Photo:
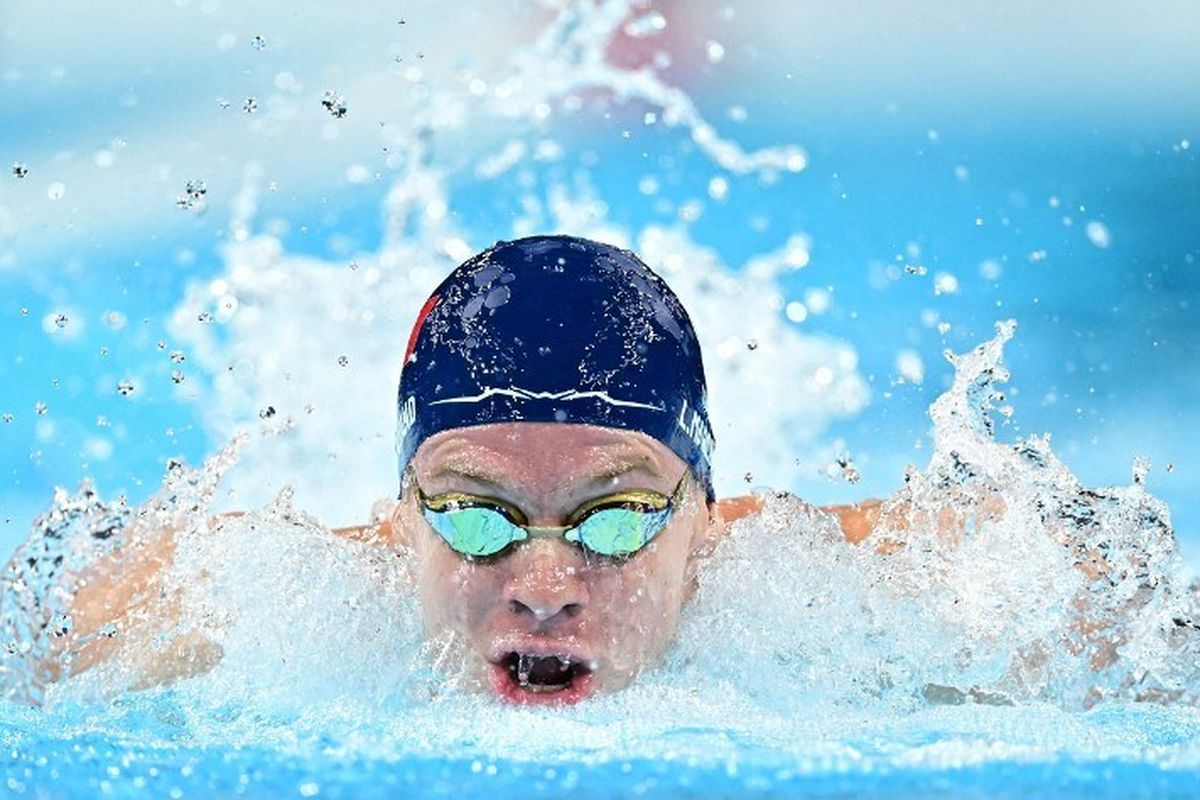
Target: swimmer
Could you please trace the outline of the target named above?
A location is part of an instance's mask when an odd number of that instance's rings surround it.
[[[573,236],[541,236],[500,243],[457,267],[423,304],[407,341],[398,390],[398,499],[374,524],[335,531],[409,557],[427,637],[451,637],[462,645],[473,679],[498,697],[516,704],[569,704],[626,686],[661,657],[671,643],[702,564],[736,519],[761,510],[762,499],[748,496],[717,500],[712,483],[713,432],[708,413],[701,349],[686,312],[664,281],[630,252]],[[106,559],[85,577],[73,602],[74,627],[57,659],[74,675],[112,656],[113,638],[92,636],[104,626],[119,626],[135,607],[165,619],[179,613],[154,589],[175,545],[170,532],[162,532],[135,556]],[[161,652],[141,654],[141,686],[167,683],[210,669],[220,658],[219,648],[198,636],[181,636]],[[878,522],[880,503],[824,509],[836,515],[848,540],[860,543]],[[46,666],[47,680],[62,678],[62,667]]]

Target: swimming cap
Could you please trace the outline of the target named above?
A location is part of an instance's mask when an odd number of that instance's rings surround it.
[[[581,238],[565,236],[536,236],[498,244],[457,266],[423,305],[410,336],[399,383],[396,444],[401,475],[422,441],[438,432],[470,426],[515,421],[577,423],[639,431],[663,443],[685,461],[712,500],[711,459],[714,440],[707,412],[706,386],[699,344],[685,309],[665,283],[631,252]]]

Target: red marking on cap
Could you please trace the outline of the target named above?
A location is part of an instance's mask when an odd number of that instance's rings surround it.
[[[425,303],[422,307],[418,315],[408,341],[404,362],[406,364],[410,362],[413,358],[419,334],[428,315],[433,309],[440,298],[438,295],[432,295]]]

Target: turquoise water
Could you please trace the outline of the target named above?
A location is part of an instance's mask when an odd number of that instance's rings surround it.
[[[1195,572],[1200,520],[1195,397],[1200,390],[1200,139],[1194,9],[1097,13],[1084,3],[999,9],[794,6],[477,3],[451,23],[441,5],[417,3],[400,14],[363,4],[328,13],[178,0],[129,18],[79,2],[51,18],[33,7],[0,11],[0,541],[10,553],[29,537],[86,565],[104,549],[87,535],[104,515],[75,517],[52,542],[32,520],[90,478],[115,516],[149,508],[183,522],[186,557],[171,580],[188,591],[187,619],[207,627],[226,653],[215,671],[161,692],[137,692],[126,660],[50,689],[44,708],[0,704],[4,794],[44,796],[440,796],[1189,797],[1200,779]],[[779,487],[819,503],[896,496],[970,510],[973,490],[999,492],[1008,514],[980,524],[955,548],[919,528],[888,558],[832,540],[825,521],[782,506],[760,525],[743,527],[707,578],[666,663],[620,694],[557,713],[507,709],[456,689],[453,670],[432,670],[411,603],[372,554],[330,543],[325,526],[361,522],[394,485],[391,440],[397,359],[420,300],[454,262],[499,238],[553,229],[631,245],[676,288],[696,322],[711,378],[720,494]],[[252,510],[260,528],[207,530],[170,493],[181,475],[169,462],[199,464],[241,433],[238,461],[207,473],[203,508]],[[1116,664],[1090,667],[1095,641],[1073,634],[1078,599],[1121,634]],[[10,574],[3,602],[4,642],[46,647],[49,634],[26,631]],[[1072,561],[1070,547],[1103,547],[1112,562],[1144,566],[1088,581]],[[978,382],[981,365],[945,360],[990,341],[1012,377]],[[20,648],[4,654],[4,688],[27,685]],[[329,89],[345,95],[347,116],[332,118],[319,103]],[[196,180],[205,182],[204,208],[176,204]],[[41,608],[62,608],[47,578]]]
[[[369,731],[359,731],[351,745],[332,737],[283,736],[279,742],[230,747],[195,740],[192,732],[168,722],[179,711],[167,697],[159,703],[101,724],[85,713],[59,713],[49,724],[42,714],[4,712],[6,758],[4,778],[8,793],[50,797],[106,796],[249,797],[559,797],[565,793],[582,797],[1002,797],[1127,798],[1194,797],[1200,772],[1195,745],[1200,729],[1196,715],[1150,707],[1097,711],[1057,721],[1067,727],[1048,742],[1039,726],[1053,722],[1057,712],[1045,709],[952,708],[915,715],[902,725],[826,740],[772,747],[709,730],[688,730],[657,738],[651,754],[572,752],[526,757],[498,756],[477,745],[454,753],[438,752],[404,739],[400,722],[373,741]],[[597,720],[594,733],[607,740],[621,719]],[[471,736],[487,739],[482,727]]]

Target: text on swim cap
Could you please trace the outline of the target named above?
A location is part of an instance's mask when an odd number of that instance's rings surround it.
[[[400,406],[398,410],[397,421],[396,444],[397,450],[401,448],[403,441],[416,419],[416,400],[415,396],[409,396]]]
[[[677,422],[679,426],[692,441],[704,456],[705,460],[710,460],[715,442],[702,414],[694,408],[689,408],[686,397],[681,406]]]

